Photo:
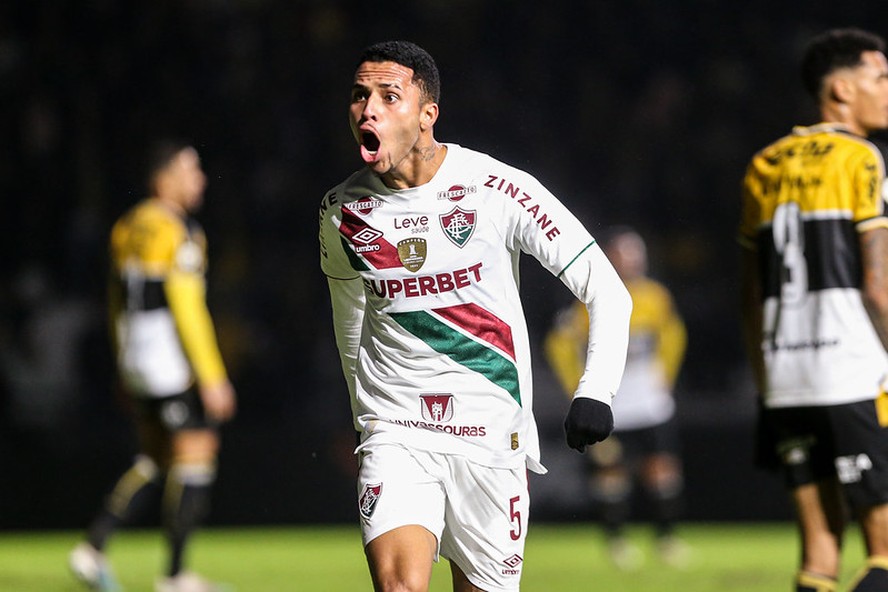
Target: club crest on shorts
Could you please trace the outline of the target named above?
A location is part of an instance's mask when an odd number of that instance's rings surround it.
[[[403,266],[410,271],[414,272],[420,269],[423,265],[426,259],[427,251],[427,244],[424,238],[415,237],[402,240],[397,243],[397,249],[399,258]]]
[[[376,505],[381,495],[382,483],[377,483],[375,484],[366,484],[364,487],[359,500],[359,509],[360,513],[365,519],[369,519],[371,517],[375,510]]]
[[[474,231],[476,224],[476,212],[463,210],[458,206],[446,214],[439,215],[441,226],[447,238],[457,246],[461,248],[468,242]]]
[[[441,422],[449,421],[453,416],[454,407],[453,404],[453,395],[449,394],[427,394],[425,395],[420,395],[421,403],[421,411],[423,419],[430,421]]]
[[[187,404],[180,400],[164,402],[160,410],[161,419],[165,426],[170,429],[178,428],[184,425],[189,415]]]

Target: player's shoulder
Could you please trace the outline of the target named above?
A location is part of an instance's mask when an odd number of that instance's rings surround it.
[[[477,172],[487,172],[500,178],[529,179],[538,182],[532,174],[499,158],[483,152],[456,144],[447,144],[448,148],[457,160],[461,166]]]
[[[800,142],[801,136],[798,131],[806,129],[802,126],[796,126],[788,133],[782,135],[759,149],[753,156],[750,162],[750,169],[764,164],[771,165],[775,165],[779,163],[784,155],[793,152],[793,146]]]
[[[841,125],[829,123],[822,123],[812,126],[798,126],[793,129],[793,136],[799,144],[807,142],[813,147],[808,150],[835,150],[852,157],[867,158],[875,157],[884,162],[885,150],[884,145],[869,138],[858,135]]]
[[[672,299],[670,290],[663,284],[657,280],[650,277],[644,277],[632,281],[627,286],[634,299],[640,298],[644,298],[661,302],[668,303]]]
[[[373,173],[367,169],[361,169],[353,173],[325,193],[320,205],[321,216],[331,211],[336,206],[369,196],[377,192],[379,183]]]
[[[752,158],[747,171],[747,175],[753,172],[766,174],[783,166],[787,160],[802,157],[816,167],[818,162],[824,162],[819,157],[826,157],[831,161],[844,163],[852,166],[856,163],[872,163],[875,158],[880,164],[885,162],[884,147],[869,139],[858,135],[840,124],[826,122],[807,126],[800,125],[793,127],[790,133],[782,136],[759,150]]]
[[[159,203],[156,199],[146,198],[133,205],[116,221],[115,225],[119,227],[133,227],[137,226],[141,229],[148,230],[170,229],[175,228],[184,229],[187,221]]]

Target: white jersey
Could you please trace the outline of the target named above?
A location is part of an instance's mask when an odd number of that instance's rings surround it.
[[[577,393],[609,402],[617,388],[625,359],[629,309],[628,296],[608,261],[580,222],[532,176],[479,153],[448,143],[446,157],[431,182],[404,190],[389,189],[367,168],[354,174],[323,197],[320,214],[321,267],[329,279],[337,341],[351,395],[356,427],[362,434],[362,442],[391,442],[427,450],[467,455],[482,465],[513,468],[524,464],[540,473],[538,435],[532,412],[532,383],[529,340],[519,296],[518,267],[520,252],[530,253],[593,309],[608,311],[595,322],[598,347],[587,367],[594,369]]]

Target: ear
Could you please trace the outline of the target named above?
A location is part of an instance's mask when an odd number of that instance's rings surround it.
[[[829,80],[828,87],[828,98],[833,101],[844,105],[854,99],[855,90],[851,80],[843,76],[834,76]]]
[[[437,103],[433,102],[425,103],[421,108],[420,119],[420,125],[421,131],[427,131],[433,127],[439,115],[439,107]]]

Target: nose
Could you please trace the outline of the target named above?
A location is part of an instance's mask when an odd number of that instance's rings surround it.
[[[362,118],[364,120],[377,120],[378,104],[379,99],[374,94],[370,94],[364,102],[361,112]]]

